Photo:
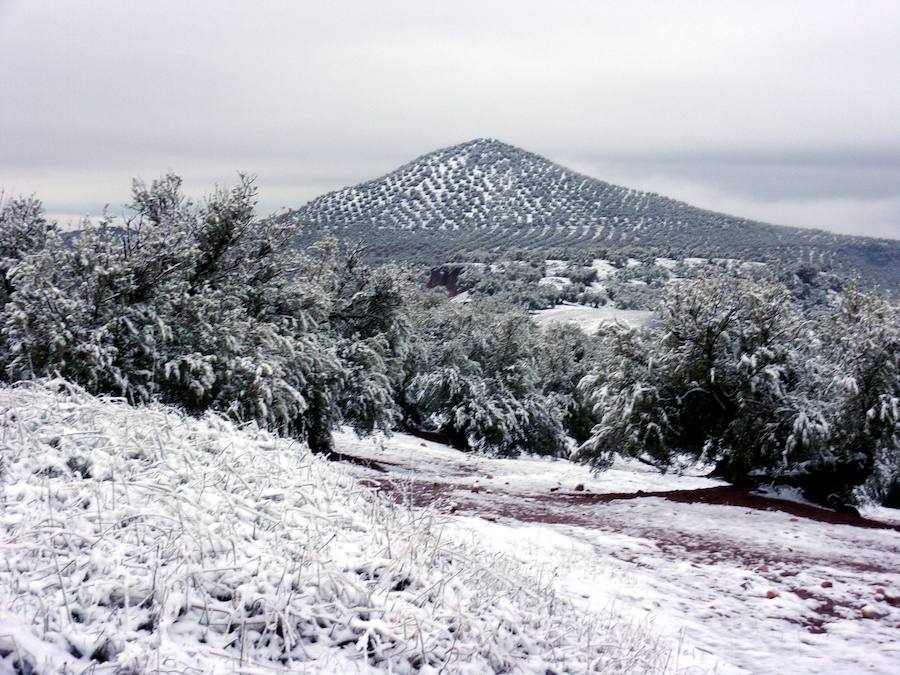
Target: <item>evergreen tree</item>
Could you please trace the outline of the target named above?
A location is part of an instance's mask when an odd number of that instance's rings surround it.
[[[766,278],[756,279],[716,275],[672,287],[662,306],[660,320],[655,327],[637,330],[620,326],[608,328],[594,370],[581,385],[591,396],[598,422],[576,456],[602,469],[618,454],[640,457],[666,468],[681,455],[716,463],[715,473],[734,482],[752,477],[800,486],[810,499],[842,509],[855,501],[861,486],[880,499],[890,490],[900,472],[898,421],[900,338],[898,307],[881,297],[849,288],[837,309],[814,320],[805,319],[786,288]]]

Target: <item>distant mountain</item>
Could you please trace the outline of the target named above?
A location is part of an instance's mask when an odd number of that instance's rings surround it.
[[[695,256],[778,262],[785,264],[808,264],[843,272],[857,271],[866,281],[900,289],[900,241],[845,236],[817,230],[770,225],[701,209],[663,196],[618,186],[568,170],[542,157],[496,140],[478,139],[424,155],[378,179],[325,194],[284,217],[296,220],[303,240],[317,239],[326,232],[367,242],[372,257],[414,259],[433,264],[473,254],[493,254],[512,249],[582,252],[605,249],[611,252],[645,251],[672,257]]]

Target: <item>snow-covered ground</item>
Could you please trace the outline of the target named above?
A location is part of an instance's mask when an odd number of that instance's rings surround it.
[[[597,271],[597,279],[605,279],[617,273],[619,269],[607,260],[598,258],[593,260],[591,266]]]
[[[302,445],[210,416],[198,421],[164,408],[133,409],[123,403],[93,398],[59,383],[0,390],[0,673],[313,673],[662,672],[674,649],[656,639],[653,628],[611,608],[588,613],[554,578],[494,546],[485,546],[467,521],[430,508],[414,508],[382,496],[353,476],[357,467],[312,456]]]
[[[566,461],[543,458],[497,459],[465,453],[405,435],[364,440],[344,433],[338,442],[345,453],[369,461],[369,466],[356,465],[355,472],[387,491],[401,490],[421,502],[435,502],[459,517],[453,527],[486,546],[523,561],[588,608],[613,608],[653,627],[665,645],[680,644],[669,665],[677,672],[756,673],[896,673],[900,657],[900,531],[818,522],[775,507],[764,509],[630,495],[607,499],[606,494],[717,489],[724,484],[701,477],[662,475],[639,463],[621,462],[599,476]],[[899,511],[880,508],[865,513],[886,522],[898,522]]]
[[[641,310],[628,310],[605,306],[597,308],[581,305],[565,303],[552,308],[535,312],[534,317],[539,325],[550,325],[556,323],[572,323],[577,325],[586,332],[591,333],[595,331],[602,325],[620,321],[632,326],[640,326],[649,323],[653,318],[653,312]]]
[[[303,446],[209,416],[198,422],[165,408],[135,409],[51,384],[0,390],[0,674],[26,662],[42,673],[121,672],[262,673],[278,672],[611,673],[895,673],[900,654],[900,531],[818,522],[789,512],[697,502],[689,497],[731,488],[703,477],[663,475],[637,462],[621,462],[599,477],[568,461],[534,457],[506,460],[464,453],[404,434],[359,439],[350,432],[337,434],[338,463],[312,456]],[[896,522],[897,512],[877,508],[866,515]]]
[[[560,276],[546,276],[539,279],[538,284],[540,286],[549,286],[560,290],[568,286],[572,286],[572,282],[568,277]]]

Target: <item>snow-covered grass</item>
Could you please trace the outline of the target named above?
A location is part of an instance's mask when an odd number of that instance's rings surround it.
[[[211,673],[309,672],[479,673],[490,672],[663,672],[668,652],[644,622],[624,620],[614,611],[589,611],[558,590],[553,578],[532,573],[527,562],[479,542],[452,517],[430,508],[408,508],[361,485],[349,469],[312,456],[305,447],[252,428],[242,429],[212,415],[198,421],[163,407],[134,409],[119,401],[95,398],[59,381],[0,389],[0,673],[160,672]]]
[[[602,325],[620,321],[632,326],[641,326],[651,322],[654,316],[653,312],[642,310],[628,310],[605,306],[596,308],[582,305],[570,304],[565,303],[549,309],[539,311],[535,313],[535,319],[539,325],[548,325],[556,323],[572,323],[577,325],[586,332],[591,333],[595,331]]]

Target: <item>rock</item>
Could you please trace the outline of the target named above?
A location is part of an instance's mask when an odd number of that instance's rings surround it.
[[[459,503],[454,502],[452,504],[451,502],[449,509],[450,513],[454,513],[458,511],[460,507]]]
[[[861,611],[862,617],[866,619],[876,619],[882,617],[883,613],[876,608],[871,606],[864,606]]]
[[[424,442],[420,442],[420,446],[423,447],[427,447],[427,444]]]
[[[560,489],[558,486],[556,487],[549,488],[551,492],[555,492],[559,490]]]
[[[584,491],[585,489],[585,487],[583,483],[580,483],[576,485],[574,489],[576,491]]]
[[[493,475],[491,474],[486,474],[485,478],[488,479],[493,479]]]
[[[480,516],[483,519],[490,522],[497,522],[498,519],[496,515],[490,514],[484,514]]]
[[[477,485],[473,485],[470,490],[471,492],[476,493],[480,493],[483,489],[481,486]]]
[[[779,593],[777,591],[773,590],[769,590],[768,592],[767,590],[766,597],[769,599],[773,599],[779,597]]]
[[[900,607],[900,592],[893,589],[888,589],[883,592],[883,597],[884,601],[891,605],[895,607]]]
[[[770,571],[768,565],[764,564],[758,568],[757,571],[762,573],[766,573]]]
[[[821,587],[824,588],[832,588],[834,584],[830,581],[821,581]]]

